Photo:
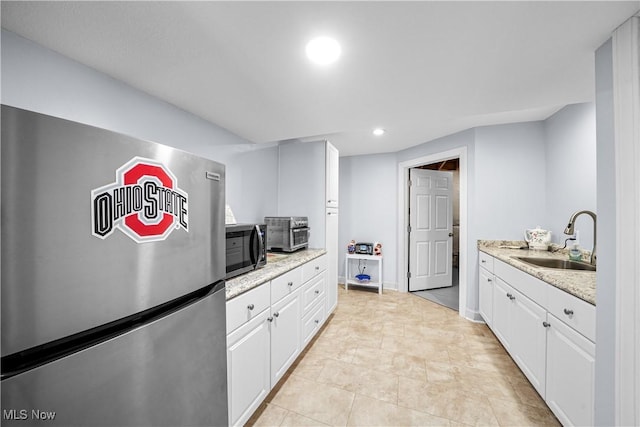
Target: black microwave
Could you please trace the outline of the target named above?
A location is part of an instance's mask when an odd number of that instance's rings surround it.
[[[231,225],[226,225],[226,279],[228,279],[264,266],[267,262],[266,244],[267,232],[267,228],[265,224],[235,224]]]

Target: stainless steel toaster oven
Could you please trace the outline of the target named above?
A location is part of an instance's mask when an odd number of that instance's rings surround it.
[[[293,252],[300,249],[308,247],[310,229],[308,225],[308,217],[265,217],[264,221],[267,227],[267,249],[272,251]]]

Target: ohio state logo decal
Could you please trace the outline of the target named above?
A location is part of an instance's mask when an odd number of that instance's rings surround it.
[[[174,229],[181,228],[188,232],[188,196],[186,192],[178,188],[177,179],[165,165],[157,161],[140,157],[135,157],[116,170],[116,181],[91,191],[92,213],[92,234],[101,239],[107,238],[116,228],[138,243],[165,240]]]

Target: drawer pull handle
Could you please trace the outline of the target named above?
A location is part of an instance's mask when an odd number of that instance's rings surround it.
[[[319,290],[315,290],[315,294],[319,294],[321,292]]]
[[[315,323],[318,324],[319,322],[318,318],[317,320],[316,318]]]
[[[248,310],[253,310],[255,308],[254,304],[249,304],[247,307]]]
[[[481,263],[486,263],[486,260],[481,260]]]
[[[273,315],[275,317],[279,317],[279,312],[274,312]]]
[[[511,293],[507,293],[506,295],[510,300],[514,300],[515,299],[515,295],[514,297]]]
[[[293,285],[293,282],[289,282],[286,284],[290,287],[294,286]]]
[[[273,317],[269,317],[266,319],[270,322],[273,322],[274,318],[273,320]]]
[[[574,314],[573,310],[565,308],[564,310],[564,314],[568,316],[572,316]]]
[[[488,278],[487,280],[488,282],[492,282],[492,279]]]
[[[545,321],[543,321],[543,327],[547,328],[551,327],[551,324]]]

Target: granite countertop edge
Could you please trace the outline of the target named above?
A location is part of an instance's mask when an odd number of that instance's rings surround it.
[[[481,251],[537,278],[582,300],[596,306],[596,273],[590,271],[564,270],[536,267],[517,260],[512,257],[525,256],[564,259],[569,258],[565,250],[560,249],[556,252],[522,249],[521,248],[526,246],[526,242],[522,241],[494,240],[478,240],[477,247]],[[588,252],[583,252],[583,260],[588,259]]]
[[[230,279],[226,281],[226,300],[228,301],[277,277],[325,254],[326,249],[304,249],[290,254],[280,253],[276,254],[276,260],[270,261],[268,256],[266,266],[258,269]]]

